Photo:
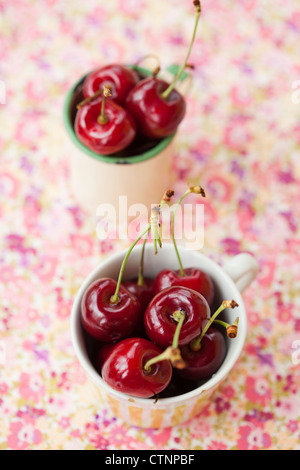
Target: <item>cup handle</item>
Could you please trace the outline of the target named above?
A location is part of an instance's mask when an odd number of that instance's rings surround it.
[[[256,277],[259,271],[259,265],[256,259],[251,255],[247,253],[240,253],[227,263],[224,268],[225,271],[232,279],[241,293],[249,286]]]

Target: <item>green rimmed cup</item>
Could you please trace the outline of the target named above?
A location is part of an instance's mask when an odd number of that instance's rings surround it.
[[[91,214],[95,214],[99,205],[108,204],[114,207],[118,218],[120,206],[120,196],[127,197],[127,207],[137,204],[142,204],[149,209],[151,205],[159,202],[165,190],[169,188],[173,181],[172,176],[173,144],[176,133],[157,141],[140,140],[138,145],[129,147],[122,153],[110,156],[97,154],[80,142],[74,130],[74,125],[77,104],[83,99],[82,90],[86,74],[68,91],[64,104],[63,117],[65,128],[73,146],[70,152],[70,180],[71,188],[75,198],[82,207]],[[129,66],[136,70],[142,78],[153,75],[151,71],[145,68],[137,66]],[[167,69],[170,74],[176,74],[179,66],[173,65]],[[181,77],[182,82],[189,75],[185,73]]]

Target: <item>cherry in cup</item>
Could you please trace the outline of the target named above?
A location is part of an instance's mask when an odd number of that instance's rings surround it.
[[[219,368],[225,359],[227,349],[224,334],[214,326],[218,323],[226,327],[227,335],[230,338],[235,338],[237,334],[238,324],[238,317],[232,326],[222,321],[217,320],[217,316],[226,308],[234,308],[238,306],[236,302],[232,300],[230,301],[223,301],[220,307],[211,317],[209,321],[205,326],[200,336],[181,348],[181,355],[186,367],[178,372],[180,378],[195,381],[201,381],[209,379]]]
[[[111,100],[107,100],[111,95],[111,90],[105,87],[101,92],[102,96],[96,96],[88,98],[79,103],[74,126],[77,137],[86,147],[98,154],[105,155],[110,155],[118,152],[129,146],[133,141],[136,135],[136,125],[134,120],[127,110]]]
[[[165,81],[154,76],[145,79],[138,82],[136,86],[132,88],[127,97],[125,103],[126,107],[137,122],[139,131],[146,137],[151,139],[164,138],[174,133],[185,115],[186,109],[186,105],[184,97],[175,89],[176,85],[187,65],[187,62],[192,48],[201,12],[201,6],[200,1],[196,0],[192,3],[194,3],[196,14],[196,20],[191,42],[184,62],[170,85]]]
[[[110,64],[93,71],[89,74],[84,81],[83,92],[84,98],[92,97],[105,87],[110,88],[112,100],[122,106],[125,102],[127,96],[130,91],[139,81],[139,77],[136,71],[122,64]]]

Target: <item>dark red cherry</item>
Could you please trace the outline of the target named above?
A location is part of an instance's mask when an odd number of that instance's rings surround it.
[[[122,284],[125,288],[138,298],[141,305],[142,311],[146,311],[145,310],[149,303],[155,295],[154,290],[154,280],[149,278],[144,278],[143,285],[139,285],[137,279],[130,280],[128,281],[124,281]]]
[[[112,298],[115,294],[117,283],[115,280],[108,278],[102,278],[92,283],[83,295],[81,305],[81,319],[83,327],[92,337],[100,341],[107,342],[119,341],[124,338],[128,337],[134,330],[139,321],[141,313],[141,307],[137,298],[120,285],[117,302],[112,302]]]
[[[160,139],[168,136],[174,133],[185,115],[186,107],[185,101],[182,95],[175,89],[171,91],[167,98],[163,98],[162,93],[169,87],[169,83],[155,77],[149,77],[139,82],[129,93],[126,99],[126,108],[134,118],[138,126],[139,132],[149,139]]]
[[[75,131],[78,138],[86,147],[98,154],[105,155],[110,155],[119,152],[131,144],[136,135],[136,126],[133,119],[126,109],[123,108],[115,102],[106,100],[104,114],[104,119],[102,123],[100,118],[103,99],[102,97],[97,97],[82,106],[77,112],[75,120]]]
[[[155,279],[154,286],[154,290],[156,294],[166,288],[173,286],[180,286],[189,288],[198,292],[205,298],[210,306],[212,305],[214,298],[215,293],[214,286],[213,282],[209,275],[199,269],[195,268],[188,268],[184,270],[185,275],[183,277],[180,273],[180,269],[175,271],[166,269],[160,272]]]
[[[121,64],[111,64],[93,71],[85,78],[83,89],[83,93],[85,98],[91,97],[105,86],[110,88],[112,93],[112,98],[117,104],[123,105],[129,92],[139,81],[139,77],[135,70]]]
[[[148,340],[140,338],[127,338],[116,345],[102,367],[102,376],[104,381],[115,390],[136,397],[149,398],[156,395],[166,388],[170,381],[172,376],[172,367],[168,359],[154,364],[146,371],[145,366],[149,360],[161,354],[162,350],[159,347]]]
[[[181,348],[181,354],[185,364],[185,368],[176,372],[183,379],[194,380],[200,380],[209,379],[219,368],[223,362],[226,355],[226,344],[224,336],[219,330],[211,326],[201,340],[201,346],[199,351],[193,351],[190,345],[186,345]]]
[[[183,312],[185,316],[183,324],[180,333],[178,344],[181,346],[187,344],[193,339],[200,335],[205,324],[210,315],[209,305],[203,296],[197,292],[187,288],[174,286],[166,289],[157,294],[152,300],[148,306],[145,313],[144,320],[146,331],[149,338],[161,347],[165,348],[172,344],[177,325],[176,316],[176,312]]]
[[[101,374],[102,367],[105,361],[108,357],[117,343],[113,342],[115,343],[104,343],[99,346],[96,350],[94,356],[93,363],[95,367],[99,374]]]

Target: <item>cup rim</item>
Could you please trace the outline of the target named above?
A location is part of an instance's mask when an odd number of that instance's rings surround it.
[[[65,128],[70,139],[76,147],[88,156],[103,162],[113,164],[130,164],[143,162],[152,158],[153,158],[160,153],[171,143],[175,136],[176,132],[162,139],[152,148],[140,154],[136,155],[120,157],[121,156],[110,156],[98,154],[94,152],[84,145],[78,138],[74,130],[74,127],[71,120],[71,105],[74,91],[85,78],[88,74],[85,74],[70,88],[66,95],[63,107],[63,120]],[[151,76],[151,71],[145,68],[138,66],[134,66],[138,71],[148,76]],[[133,68],[133,66],[127,64],[128,67]]]
[[[243,349],[246,338],[247,328],[247,319],[245,307],[241,293],[236,285],[229,275],[225,272],[223,268],[210,258],[198,252],[193,252],[198,260],[206,263],[225,279],[229,286],[236,291],[234,300],[239,304],[239,332],[237,336],[234,340],[236,343],[230,359],[220,373],[220,369],[209,379],[205,383],[189,392],[176,396],[164,398],[159,398],[156,403],[158,405],[167,405],[185,401],[198,396],[213,389],[225,379],[238,360]],[[121,262],[128,250],[124,250],[114,254],[105,260],[92,270],[89,275],[85,278],[76,295],[72,306],[70,322],[71,322],[71,334],[73,346],[77,357],[81,365],[89,377],[95,385],[106,391],[109,395],[121,400],[132,401],[136,405],[152,405],[151,398],[145,398],[133,397],[115,390],[105,383],[103,379],[94,368],[91,362],[86,359],[86,355],[82,350],[79,345],[77,330],[82,327],[80,323],[80,311],[81,299],[85,291],[97,276],[99,271],[104,269],[114,262]],[[178,248],[181,255],[185,252],[192,252],[189,248],[179,246]],[[174,249],[172,244],[165,244],[165,246],[171,245],[169,249]],[[146,251],[153,248],[146,245]],[[141,249],[141,245],[137,245],[136,250]]]

